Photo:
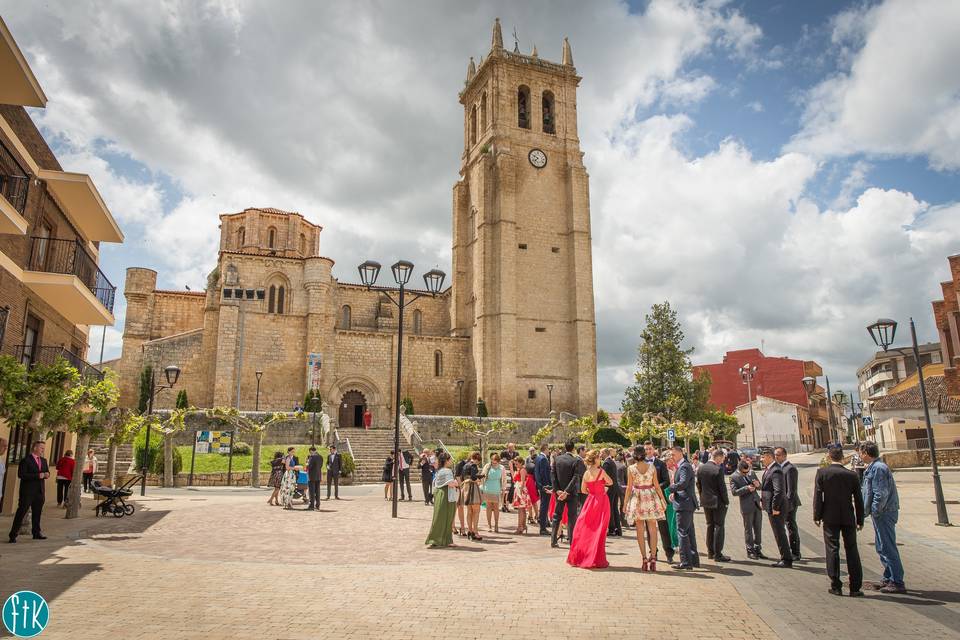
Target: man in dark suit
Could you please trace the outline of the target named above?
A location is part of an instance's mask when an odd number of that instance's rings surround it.
[[[857,544],[857,531],[862,529],[864,522],[864,508],[861,487],[857,473],[843,467],[843,450],[837,446],[828,450],[829,465],[818,470],[815,478],[814,501],[814,520],[818,527],[822,524],[826,561],[826,570],[831,582],[829,592],[835,595],[843,596],[840,574],[839,540],[842,534],[851,597],[863,597],[862,586],[863,572]]]
[[[549,509],[551,486],[551,467],[549,458],[547,454],[548,448],[548,444],[544,443],[541,445],[539,454],[535,456],[534,465],[534,476],[539,496],[539,516],[538,520],[540,526],[539,535],[550,535],[550,531],[548,527]]]
[[[748,460],[741,460],[737,470],[730,477],[730,488],[732,493],[739,498],[740,510],[743,521],[746,550],[749,559],[766,559],[761,550],[762,512],[759,489],[760,483]]]
[[[768,517],[779,550],[780,560],[771,566],[779,568],[791,568],[793,560],[789,545],[785,528],[786,498],[783,471],[775,460],[773,452],[769,449],[761,451],[761,461],[765,468],[761,481],[762,506]]]
[[[342,469],[342,459],[341,455],[337,450],[336,445],[331,445],[327,458],[327,471],[326,494],[326,499],[329,500],[331,492],[331,485],[333,486],[335,499],[339,501],[339,481]],[[409,468],[408,470],[408,488],[409,486]]]
[[[322,476],[323,462],[323,457],[320,456],[315,446],[311,446],[309,452],[307,460],[306,469],[308,476],[309,498],[308,510],[319,510],[320,496],[320,484]]]
[[[610,520],[608,528],[608,536],[622,536],[622,525],[620,517],[621,510],[620,505],[621,496],[619,483],[616,481],[617,477],[617,466],[614,458],[612,449],[606,448],[604,451],[604,458],[601,467],[614,482],[609,488],[608,493],[608,498],[610,506]]]
[[[573,454],[574,442],[569,440],[565,445],[565,452],[556,458],[551,475],[551,482],[556,499],[555,509],[552,523],[551,544],[554,548],[558,546],[557,538],[563,513],[566,508],[568,519],[568,536],[572,545],[574,532],[579,509],[579,494],[582,477],[586,469],[583,460]]]
[[[32,538],[37,539],[46,539],[41,530],[41,517],[45,496],[45,480],[50,477],[48,462],[43,456],[45,449],[45,444],[42,440],[33,443],[31,450],[20,462],[18,468],[18,477],[20,481],[18,507],[15,514],[9,536],[9,543],[15,542],[28,508],[31,512],[32,520]]]
[[[710,460],[702,464],[696,473],[696,484],[700,497],[700,502],[703,507],[707,525],[706,536],[708,559],[714,559],[718,562],[729,562],[730,558],[722,554],[725,534],[725,519],[729,504],[729,498],[724,476],[723,463],[725,453],[720,449],[715,449],[711,454]]]
[[[793,561],[801,560],[799,531],[797,523],[797,511],[801,503],[799,496],[798,485],[799,474],[797,469],[787,458],[787,451],[782,447],[777,447],[774,451],[775,458],[784,473],[786,504],[785,524]]]
[[[676,445],[672,450],[673,459],[677,466],[673,483],[669,485],[670,493],[670,499],[674,504],[677,533],[680,550],[680,561],[674,568],[688,571],[700,566],[699,556],[697,548],[693,516],[694,512],[699,508],[697,501],[695,488],[696,482],[693,466],[686,458],[682,447]]]
[[[658,456],[657,451],[652,442],[648,441],[644,443],[644,453],[646,462],[653,465],[656,471],[657,481],[665,495],[669,493],[670,481],[669,472],[665,462]],[[669,528],[669,524],[665,518],[657,521],[662,546],[666,555],[667,563],[672,564],[675,552],[673,546]]]

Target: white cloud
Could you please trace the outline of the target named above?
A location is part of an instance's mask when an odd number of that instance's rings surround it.
[[[849,57],[849,68],[817,85],[807,94],[802,129],[792,141],[790,148],[822,155],[844,155],[860,153],[901,156],[927,156],[932,167],[942,170],[960,169],[960,48],[960,4],[954,0],[887,0],[881,4],[866,11],[856,10],[840,14],[833,22],[833,41],[842,47],[839,54],[842,65]]]
[[[679,77],[663,84],[660,89],[661,103],[685,106],[700,102],[712,91],[716,88],[717,84],[713,78],[707,75],[696,75],[689,77]]]

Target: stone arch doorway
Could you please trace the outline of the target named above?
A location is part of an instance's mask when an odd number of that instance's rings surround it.
[[[343,394],[339,407],[338,425],[341,427],[354,427],[363,428],[363,414],[366,407],[366,398],[360,391],[353,389]]]

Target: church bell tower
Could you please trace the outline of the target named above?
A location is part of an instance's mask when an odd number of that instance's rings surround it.
[[[504,49],[500,24],[496,19],[489,54],[477,64],[470,58],[465,85],[459,96],[464,108],[464,145],[459,180],[453,188],[453,297],[451,308],[453,334],[471,337],[475,380],[468,380],[468,388],[485,401],[490,415],[543,417],[550,409],[584,415],[597,410],[596,347],[588,177],[579,146],[576,95],[579,82],[568,41],[564,38],[560,64],[541,59],[535,45],[530,55]]]

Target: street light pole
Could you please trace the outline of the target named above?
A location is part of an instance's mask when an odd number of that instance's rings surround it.
[[[256,394],[255,411],[259,412],[259,401],[260,387],[261,379],[263,375],[263,371],[258,369],[255,373],[257,383],[256,390]]]
[[[923,366],[920,355],[914,320],[911,316],[910,324],[913,355],[916,361],[920,394],[923,408],[931,461],[932,474],[938,518],[937,526],[952,526],[949,520],[942,487],[936,453],[936,447],[929,410],[923,374]],[[881,319],[866,328],[877,345],[882,347],[885,352],[894,341],[897,324],[895,320]]]
[[[755,430],[754,414],[752,404],[752,383],[758,368],[747,363],[741,367],[740,371],[741,377],[748,390],[748,403],[750,415],[752,445],[756,450],[757,444]]]
[[[153,405],[155,396],[161,391],[173,388],[180,376],[181,369],[175,365],[169,365],[164,369],[167,385],[158,388],[156,385],[156,372],[151,365],[151,376],[148,402],[147,415],[150,416],[153,414]],[[146,483],[150,462],[150,439],[151,427],[149,419],[146,426],[147,430],[145,438],[145,446],[143,460],[140,493],[141,497],[145,495]]]
[[[839,436],[838,429],[834,429],[833,410],[833,401],[830,389],[829,377],[825,375],[826,391],[826,398],[828,417],[828,428],[835,442],[839,442]]]
[[[554,387],[553,383],[548,383],[546,386],[548,390],[548,417],[552,412],[552,391]]]
[[[462,391],[465,380],[461,379],[457,379],[456,383],[458,390],[458,415],[462,416],[463,414],[462,395]]]
[[[398,334],[395,406],[394,453],[396,457],[393,466],[392,518],[398,518],[398,501],[400,453],[400,415],[402,367],[404,308],[426,294],[414,294],[408,302],[406,298],[406,287],[414,267],[413,263],[405,260],[400,260],[391,267],[394,279],[400,289],[397,301],[386,291],[380,291],[399,308],[398,323]],[[380,263],[369,260],[361,264],[358,269],[362,283],[369,289],[375,284],[381,268]],[[445,274],[437,269],[432,269],[423,275],[427,292],[434,297],[442,287]]]

